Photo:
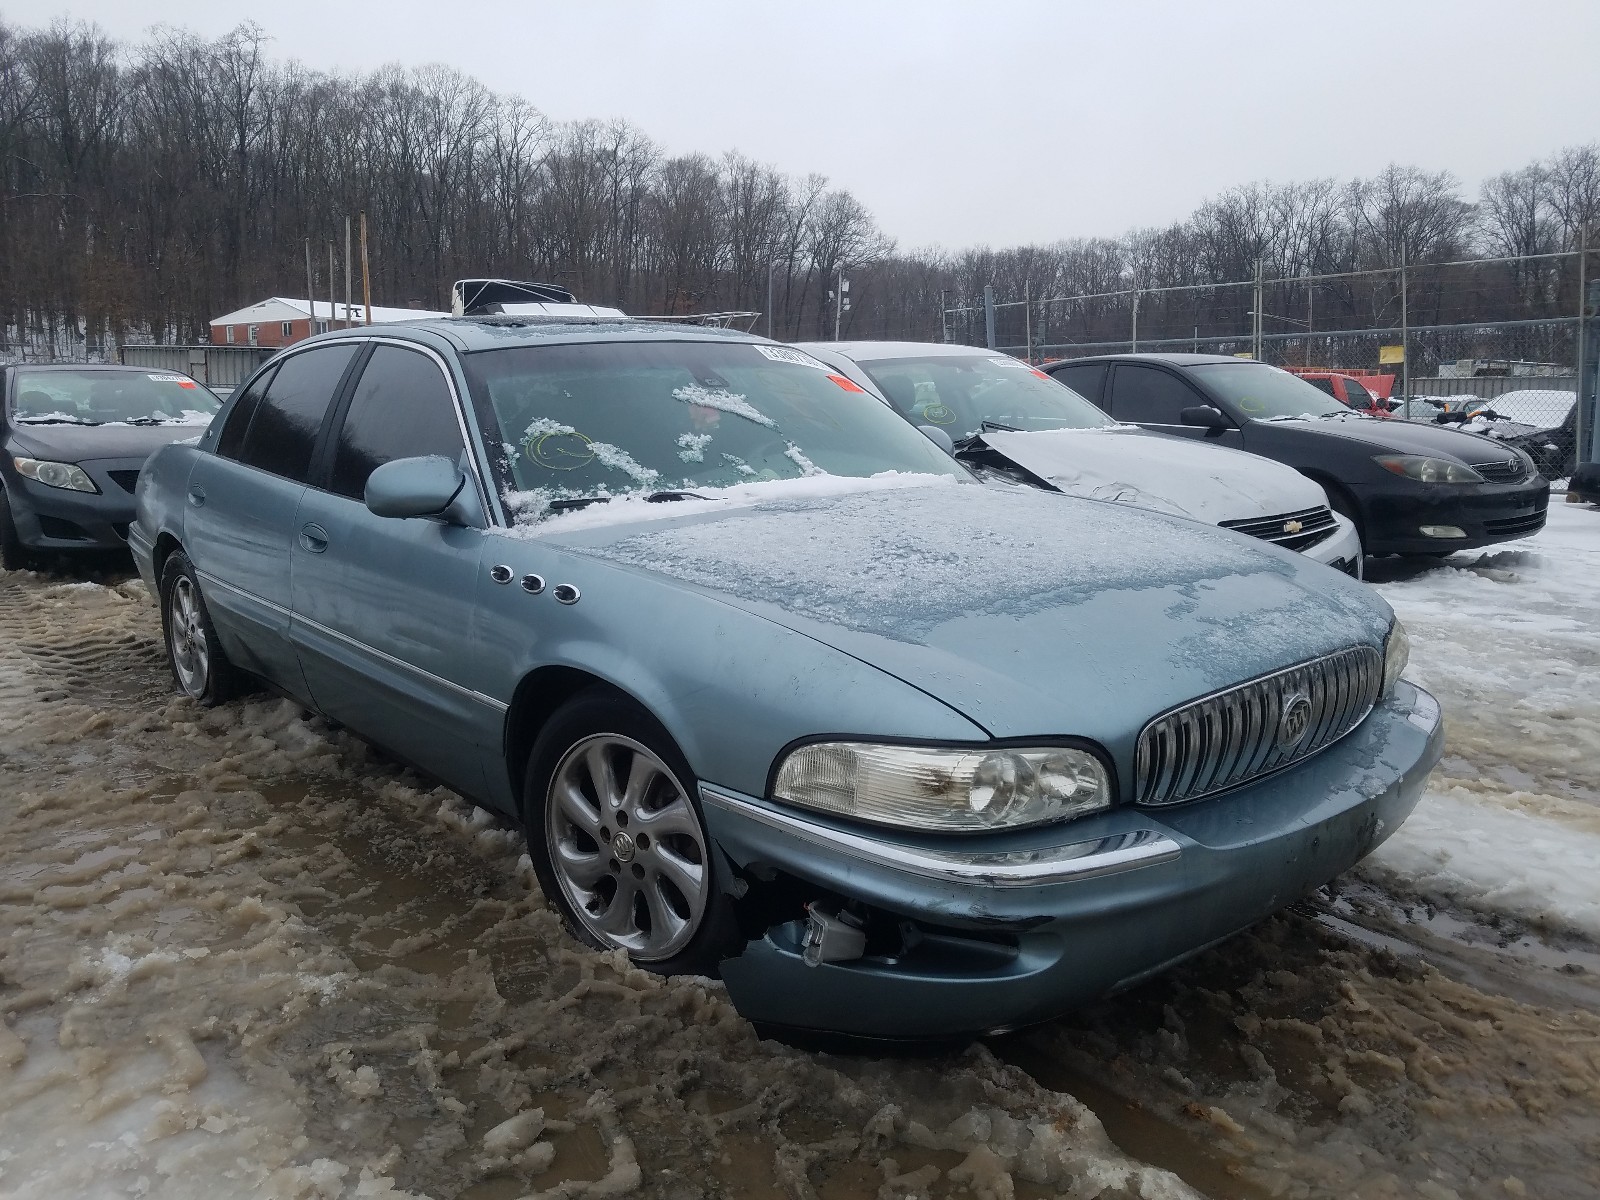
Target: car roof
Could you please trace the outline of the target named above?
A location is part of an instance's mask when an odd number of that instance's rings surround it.
[[[595,342],[677,342],[686,341],[768,343],[768,338],[742,332],[712,327],[628,319],[556,320],[529,315],[483,315],[477,316],[431,318],[337,330],[295,343],[295,348],[314,343],[342,340],[351,337],[393,337],[426,342],[438,337],[463,353],[510,348],[519,345],[573,344]]]
[[[1009,357],[1002,351],[972,345],[906,341],[841,341],[837,342],[792,342],[799,349],[830,351],[857,362],[915,357],[958,356],[980,355],[990,357]]]
[[[1062,366],[1068,363],[1118,361],[1137,361],[1160,362],[1178,366],[1228,363],[1233,364],[1244,363],[1266,367],[1272,366],[1257,360],[1226,355],[1171,352],[1167,353],[1137,352],[1090,356],[1079,358],[1057,360],[1046,364],[1045,369]]]
[[[35,363],[15,362],[3,364],[7,369],[49,372],[73,372],[96,371],[137,374],[143,375],[152,373],[167,374],[186,374],[186,372],[145,366],[118,364],[90,363]]]

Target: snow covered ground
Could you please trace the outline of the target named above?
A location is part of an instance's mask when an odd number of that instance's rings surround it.
[[[1041,1029],[961,1052],[922,1058],[841,1057],[761,1042],[709,980],[664,981],[571,943],[541,900],[514,832],[283,702],[258,696],[208,713],[171,697],[152,610],[138,583],[0,573],[0,1198],[16,1200],[141,1196],[348,1200],[358,1197],[760,1197],[837,1200],[1177,1197],[1592,1197],[1600,1192],[1600,881],[1600,621],[1600,511],[1557,503],[1537,538],[1425,568],[1377,563],[1373,575],[1412,633],[1412,677],[1439,694],[1448,718],[1448,754],[1415,817],[1347,882],[1156,981]]]
[[[1505,912],[1600,939],[1600,752],[1600,511],[1556,498],[1545,531],[1523,542],[1453,556],[1441,566],[1377,585],[1405,624],[1414,645],[1409,676],[1438,695],[1447,717],[1447,754],[1415,815],[1363,868],[1372,877],[1472,907]]]

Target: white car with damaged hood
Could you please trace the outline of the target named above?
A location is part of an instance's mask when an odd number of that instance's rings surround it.
[[[1363,554],[1357,530],[1347,518],[1331,510],[1323,487],[1293,469],[1257,455],[1158,434],[1115,422],[1077,393],[1021,360],[983,348],[914,342],[797,343],[799,347],[875,393],[939,442],[948,436],[956,458],[986,474],[1083,497],[1121,503],[1187,517],[1269,541],[1360,578]]]

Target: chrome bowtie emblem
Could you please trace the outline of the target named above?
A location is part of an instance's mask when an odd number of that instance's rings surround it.
[[[633,839],[627,832],[618,832],[612,842],[613,853],[617,860],[624,863],[631,861],[635,853],[635,844]]]
[[[1292,519],[1285,522],[1282,528],[1284,533],[1290,535],[1297,534],[1302,531],[1303,525],[1301,521]]]
[[[1278,725],[1277,744],[1280,749],[1287,750],[1295,746],[1305,737],[1311,720],[1312,708],[1309,698],[1302,692],[1284,698],[1282,702],[1282,714]]]

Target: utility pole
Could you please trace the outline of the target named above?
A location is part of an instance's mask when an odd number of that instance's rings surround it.
[[[310,240],[308,236],[305,240],[305,255],[308,305],[310,312],[308,323],[308,336],[315,333],[315,295],[313,279]]]
[[[835,341],[840,340],[841,333],[842,315],[850,306],[848,297],[849,281],[843,276],[843,267],[841,263],[838,273],[838,285],[836,293],[836,314],[834,336]]]
[[[352,241],[351,218],[347,213],[345,220],[345,252],[344,256],[345,278],[345,292],[346,312],[343,325],[347,328],[351,325],[352,277],[352,266],[351,259]]]
[[[335,317],[335,244],[331,241],[327,244],[329,265],[329,319],[328,323],[330,332],[334,327]]]
[[[996,346],[996,323],[993,285],[985,285],[984,292],[984,303],[986,334],[986,347],[992,351]]]
[[[1309,270],[1306,277],[1307,301],[1306,341],[1305,364],[1309,368],[1312,364],[1312,339],[1314,304],[1314,294],[1315,284],[1311,282]]]
[[[951,341],[948,320],[949,312],[948,308],[947,289],[941,289],[940,295],[941,315],[941,324],[942,342],[947,344]]]
[[[360,214],[360,246],[365,325],[372,325],[372,311],[367,234],[367,219],[364,209]]]
[[[1131,344],[1131,353],[1138,353],[1138,323],[1140,292],[1135,290],[1132,297]]]
[[[769,259],[767,278],[767,299],[766,304],[767,314],[767,335],[770,340],[774,335],[774,321],[773,317],[774,297],[774,271],[776,264],[776,260]]]

